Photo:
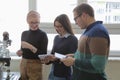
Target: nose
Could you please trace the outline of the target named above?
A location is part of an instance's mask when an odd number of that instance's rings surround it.
[[[55,27],[57,30],[61,28],[59,27]]]

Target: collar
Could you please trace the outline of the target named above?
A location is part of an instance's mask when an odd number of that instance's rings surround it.
[[[87,32],[88,31],[97,24],[102,24],[104,22],[102,21],[95,21],[95,22],[91,24],[88,26],[83,34]]]
[[[59,37],[62,38],[67,38],[72,34],[67,33],[66,34],[62,36],[60,34]]]

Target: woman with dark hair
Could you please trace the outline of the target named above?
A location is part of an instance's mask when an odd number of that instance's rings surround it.
[[[52,65],[51,70],[49,75],[48,80],[71,80],[72,68],[70,67],[65,66],[60,60],[60,59],[55,57],[54,55],[55,53],[59,53],[63,55],[70,56],[68,53],[74,53],[76,51],[77,47],[78,40],[77,39],[74,35],[70,21],[67,15],[66,14],[62,14],[58,16],[57,16],[54,21],[54,27],[58,34],[58,35],[55,36],[54,41],[53,47],[51,53],[52,54],[48,56],[49,61],[51,61],[48,63],[52,63]]]

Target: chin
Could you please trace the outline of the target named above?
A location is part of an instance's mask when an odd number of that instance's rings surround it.
[[[38,29],[39,28],[33,28],[30,30],[34,30],[34,31]]]
[[[81,27],[79,28],[83,29],[85,28]]]

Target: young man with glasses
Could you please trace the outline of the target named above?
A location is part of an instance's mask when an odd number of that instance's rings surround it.
[[[73,57],[68,57],[60,60],[67,66],[69,66],[73,65],[73,76],[72,80],[107,80],[106,74],[105,71],[105,67],[108,60],[109,53],[110,47],[110,40],[108,31],[106,29],[102,23],[102,21],[96,21],[94,17],[94,11],[92,7],[88,4],[87,3],[83,3],[74,8],[73,13],[75,18],[74,19],[76,23],[81,29],[85,29],[85,30],[81,36],[78,43],[78,48]]]
[[[27,16],[27,22],[29,26],[29,30],[27,30],[22,33],[21,40],[21,49],[17,51],[17,55],[20,56],[22,56],[22,58],[20,66],[20,72],[21,76],[20,80],[42,80],[42,63],[38,57],[38,55],[43,54],[47,54],[47,50],[48,40],[47,34],[43,31],[39,29],[40,25],[40,14],[38,12],[34,11],[30,11]]]

